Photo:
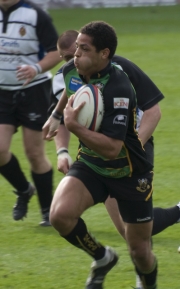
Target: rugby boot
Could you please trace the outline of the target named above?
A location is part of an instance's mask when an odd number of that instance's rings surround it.
[[[29,182],[29,187],[27,191],[21,193],[17,191],[15,191],[13,192],[17,195],[17,199],[16,203],[13,208],[13,219],[17,221],[23,219],[25,217],[26,217],[28,210],[28,203],[31,198],[35,193],[35,187],[30,183]]]
[[[118,261],[118,256],[110,247],[106,247],[106,254],[110,255],[109,256],[109,262],[102,266],[98,266],[98,261],[96,261],[92,262],[91,268],[91,272],[86,282],[86,286],[85,289],[103,289],[103,284],[105,277],[110,270],[115,266]]]
[[[49,211],[43,213],[42,211],[42,221],[38,224],[41,226],[48,227],[46,226],[51,226],[51,224],[49,220]]]

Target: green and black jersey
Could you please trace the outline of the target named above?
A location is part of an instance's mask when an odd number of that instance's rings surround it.
[[[78,153],[77,160],[84,162],[95,171],[99,174],[107,177],[116,178],[127,176],[131,176],[132,172],[137,174],[148,171],[152,169],[152,165],[147,161],[146,154],[138,137],[136,129],[136,97],[135,92],[127,75],[113,64],[109,63],[107,67],[91,77],[89,82],[97,86],[102,91],[104,103],[104,116],[99,132],[111,138],[122,140],[124,143],[122,148],[118,156],[115,160],[109,160],[102,157],[86,146],[80,141],[80,147]],[[79,87],[86,83],[82,76],[78,74],[74,65],[73,59],[64,66],[63,73],[68,97],[76,92]]]

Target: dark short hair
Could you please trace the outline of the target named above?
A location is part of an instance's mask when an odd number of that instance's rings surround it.
[[[67,49],[71,47],[71,46],[76,40],[79,33],[78,31],[74,30],[68,30],[64,32],[59,36],[57,43],[58,47],[61,49]]]
[[[92,45],[95,46],[97,51],[99,52],[99,51],[104,49],[107,48],[110,50],[109,59],[113,59],[112,58],[115,53],[117,46],[118,41],[117,40],[117,36],[113,27],[107,23],[103,21],[94,21],[92,22],[91,22],[82,27],[79,32],[83,34],[85,34],[91,37],[92,39]]]

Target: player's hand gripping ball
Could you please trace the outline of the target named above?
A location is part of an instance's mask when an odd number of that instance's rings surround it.
[[[100,127],[103,117],[104,112],[104,108],[103,97],[101,92],[95,85],[91,84],[86,84],[77,90],[74,96],[73,103],[73,108],[77,107],[78,106],[83,102],[85,102],[85,104],[81,110],[80,111],[77,118],[78,123],[93,131],[98,131]]]

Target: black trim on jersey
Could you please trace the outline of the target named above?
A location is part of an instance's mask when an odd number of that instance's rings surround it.
[[[61,89],[57,91],[54,95],[55,97],[65,89]]]
[[[28,54],[24,53],[16,53],[16,56],[22,56],[20,55],[24,56],[37,55],[39,54],[37,53],[26,53]],[[12,55],[12,53],[6,53],[8,52],[4,53],[0,53],[0,55]]]
[[[32,81],[30,82],[32,83],[36,83],[37,81],[39,85],[40,83],[46,81],[44,80],[49,80],[49,78],[48,77],[44,77],[42,78],[39,80],[39,79]],[[13,87],[21,85],[19,84],[15,85],[17,84],[1,84],[1,86],[7,87],[11,87],[12,86]],[[24,83],[20,84],[23,85],[23,84]],[[0,89],[1,91],[1,87]]]

